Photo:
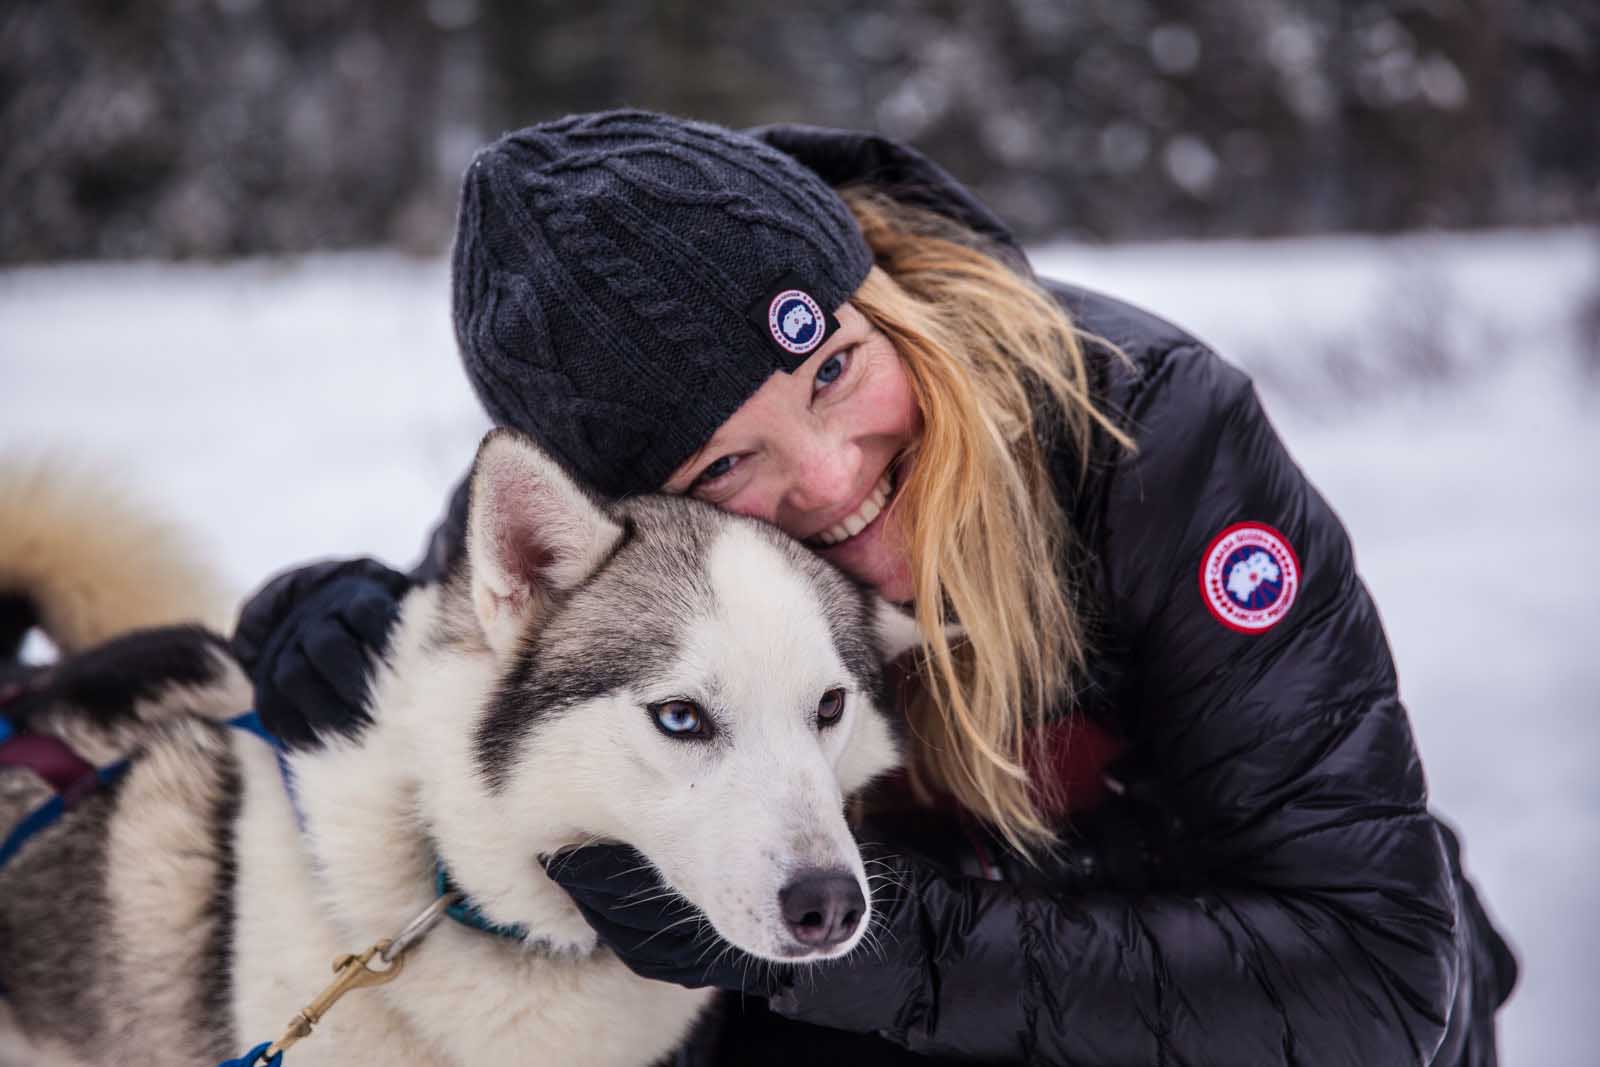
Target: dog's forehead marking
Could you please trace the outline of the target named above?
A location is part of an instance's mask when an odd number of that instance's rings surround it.
[[[721,615],[733,624],[815,626],[819,638],[828,639],[828,626],[819,588],[794,566],[791,558],[753,528],[742,524],[726,528],[711,545],[706,562],[707,577]]]
[[[821,693],[821,687],[847,681],[815,583],[765,531],[741,523],[722,530],[706,554],[705,572],[712,595],[710,610],[693,618],[684,638],[687,664],[713,682],[729,701],[748,707],[769,704],[802,707]]]
[[[478,728],[477,751],[480,768],[493,789],[504,785],[519,744],[552,713],[625,688],[644,689],[689,666],[707,688],[736,683],[766,662],[789,674],[791,660],[806,646],[832,650],[831,683],[840,682],[839,665],[877,700],[881,677],[864,593],[779,530],[683,498],[642,497],[617,507],[618,518],[627,520],[630,534],[606,564],[574,592],[529,642],[492,697]],[[716,636],[704,630],[709,621],[719,627]]]
[[[716,601],[716,614],[698,622],[720,625],[730,646],[739,650],[740,659],[765,670],[771,679],[788,678],[795,684],[841,684],[853,679],[858,688],[876,697],[881,673],[870,629],[867,596],[817,557],[774,529],[754,522],[742,522],[725,528],[710,547],[705,566]]]

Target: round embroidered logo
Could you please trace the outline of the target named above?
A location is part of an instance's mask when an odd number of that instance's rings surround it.
[[[1283,620],[1296,598],[1301,579],[1300,565],[1292,548],[1279,532],[1264,524],[1245,521],[1228,527],[1213,540],[1203,556],[1200,574],[1201,595],[1214,618],[1231,629],[1246,633],[1261,633]]]
[[[822,342],[827,326],[823,311],[811,296],[799,289],[788,289],[777,294],[770,303],[768,311],[768,324],[772,336],[779,345],[791,353],[804,354],[811,352]]]

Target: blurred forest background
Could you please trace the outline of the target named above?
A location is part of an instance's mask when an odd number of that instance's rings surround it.
[[[450,238],[457,178],[474,148],[503,130],[573,111],[630,104],[743,125],[785,120],[875,129],[919,146],[971,185],[1030,241],[1272,235],[1548,225],[1590,218],[1600,199],[1600,2],[1563,0],[1084,0],[892,0],[886,3],[596,0],[147,0],[19,0],[0,13],[0,263],[96,258],[185,258],[381,246],[436,254]]]

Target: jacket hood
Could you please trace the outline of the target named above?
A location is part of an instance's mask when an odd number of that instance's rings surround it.
[[[773,124],[750,129],[744,132],[780,150],[817,173],[835,189],[858,185],[873,187],[900,202],[938,213],[962,224],[994,244],[1009,265],[1030,278],[1034,275],[1025,255],[1007,226],[947,171],[915,149],[878,134],[799,124]]]

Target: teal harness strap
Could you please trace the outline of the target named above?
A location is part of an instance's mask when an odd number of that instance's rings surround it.
[[[446,914],[457,923],[487,934],[509,940],[521,941],[526,939],[528,931],[525,926],[496,924],[485,917],[450,878],[442,862],[436,859],[435,872],[435,887],[438,896],[455,895],[456,899],[446,910]],[[274,737],[263,728],[257,715],[253,712],[234,720],[230,724],[257,734],[273,746],[282,778],[301,830],[305,830],[305,820],[298,802],[294,780],[282,747]]]
[[[520,925],[502,925],[491,922],[471,903],[469,898],[452,882],[441,860],[435,860],[435,886],[438,897],[453,897],[452,903],[445,908],[445,914],[458,923],[491,936],[518,941],[526,940],[528,930]],[[230,725],[255,733],[273,747],[283,782],[300,829],[305,830],[305,820],[297,798],[294,779],[283,748],[274,737],[263,728],[258,717],[253,712],[230,721]],[[242,1058],[223,1062],[219,1067],[281,1067],[284,1055],[281,1051],[269,1059],[264,1058],[270,1043],[263,1043],[252,1049]]]
[[[454,884],[441,861],[436,861],[435,887],[439,897],[454,894],[457,899],[446,910],[446,914],[455,921],[471,928],[500,938],[520,941],[525,940],[528,934],[527,927],[520,925],[503,925],[494,923],[488,919],[471,903],[469,898]]]

